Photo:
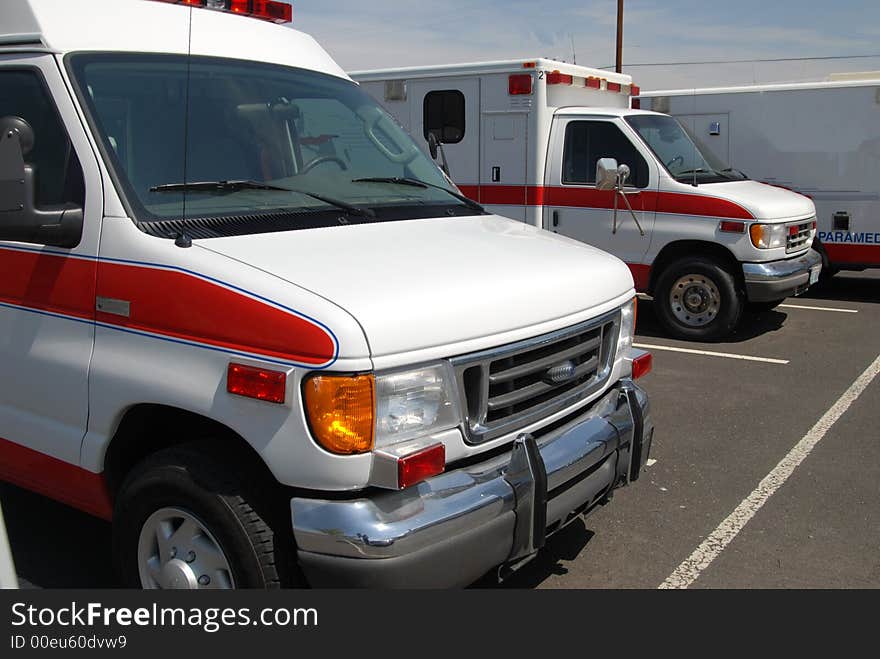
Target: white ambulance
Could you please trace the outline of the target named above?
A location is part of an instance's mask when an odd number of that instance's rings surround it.
[[[772,308],[788,296],[802,294],[819,276],[822,260],[811,248],[816,229],[814,203],[798,193],[754,182],[700,148],[671,116],[630,109],[630,96],[639,92],[629,76],[541,59],[357,72],[351,74],[425,146],[447,160],[452,176],[463,192],[499,214],[588,243],[616,255],[629,264],[638,290],[652,294],[659,318],[674,336],[695,339],[717,338],[732,333],[747,302],[758,308]]]
[[[0,478],[113,521],[116,560],[126,584],[151,588],[273,587],[291,584],[430,587],[465,585],[493,569],[509,571],[535,555],[548,537],[640,476],[654,435],[647,397],[633,381],[650,369],[650,354],[632,349],[636,294],[627,266],[608,254],[488,212],[455,191],[438,168],[375,101],[355,84],[311,37],[286,27],[291,5],[273,1],[217,0],[3,0],[0,39]]]
[[[880,72],[861,74],[834,74],[830,80],[820,82],[659,91],[643,94],[640,102],[643,108],[669,113],[676,117],[715,155],[758,180],[792,189],[810,197],[817,207],[818,239],[816,246],[823,254],[828,272],[880,267]]]

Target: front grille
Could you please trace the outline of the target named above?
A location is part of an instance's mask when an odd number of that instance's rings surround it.
[[[809,220],[785,225],[788,232],[786,247],[786,252],[789,253],[800,251],[807,247],[812,243],[814,221],[811,217]]]
[[[610,375],[619,331],[619,310],[600,318],[536,338],[452,360],[457,375],[466,417],[465,431],[469,442],[480,443],[503,435],[547,417],[589,396],[602,388]]]

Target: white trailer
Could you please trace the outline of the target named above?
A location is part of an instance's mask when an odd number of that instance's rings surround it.
[[[818,237],[830,271],[880,266],[880,71],[867,76],[839,75],[825,82],[644,92],[635,102],[645,109],[672,114],[685,124],[699,141],[721,159],[755,179],[801,192],[813,199],[817,209]]]
[[[536,59],[355,72],[351,74],[427,149],[433,150],[429,140],[442,143],[452,177],[465,194],[499,214],[579,240],[614,254],[629,265],[638,290],[654,295],[657,314],[670,333],[683,338],[700,339],[723,336],[733,331],[746,304],[768,309],[789,296],[803,293],[818,277],[822,258],[810,249],[815,233],[815,207],[809,199],[793,192],[748,180],[699,149],[673,117],[630,108],[630,97],[639,93],[630,76],[540,58]]]

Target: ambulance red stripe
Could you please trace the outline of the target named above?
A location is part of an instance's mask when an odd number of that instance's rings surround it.
[[[331,363],[337,354],[336,340],[328,330],[314,321],[194,274],[158,267],[121,263],[3,248],[0,252],[4,273],[0,280],[0,302],[29,309],[54,313],[78,319],[95,320],[103,324],[180,340],[317,367]],[[130,302],[130,317],[95,311],[95,296]]]
[[[57,459],[7,440],[0,438],[0,479],[26,489],[46,496],[103,519],[110,520],[112,516],[113,504],[106,482],[102,474],[95,474],[72,464]]]
[[[873,265],[880,264],[880,245],[848,244],[822,243],[831,263],[840,264],[867,265]]]
[[[177,271],[114,263],[99,262],[97,296],[131,301],[130,318],[98,312],[96,320],[126,328],[219,347],[239,352],[248,352],[315,366],[327,364],[336,354],[335,340],[325,329],[306,319],[196,276]]]
[[[463,193],[482,204],[499,205],[550,205],[577,208],[591,208],[612,209],[614,202],[613,192],[587,188],[548,186],[523,186],[488,185],[484,186],[459,186]],[[628,197],[637,210],[652,211],[669,214],[678,214],[750,220],[755,218],[748,210],[736,203],[722,198],[671,192],[662,192],[643,190]]]

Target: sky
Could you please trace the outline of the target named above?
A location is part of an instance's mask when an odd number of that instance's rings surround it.
[[[668,63],[795,58],[827,58],[858,55],[880,55],[880,0],[736,0],[725,2],[682,0],[625,0],[624,65],[645,89],[821,79],[833,71],[880,71],[880,57],[673,66]],[[476,3],[459,0],[294,0],[294,27],[314,35],[346,70],[517,58],[548,57],[596,67],[611,67],[614,63],[617,0],[566,2],[555,0],[484,0]],[[638,64],[661,64],[665,66],[634,66]]]

